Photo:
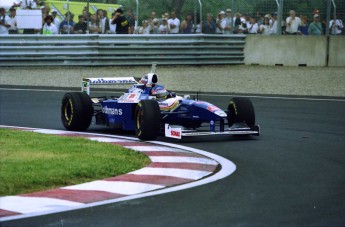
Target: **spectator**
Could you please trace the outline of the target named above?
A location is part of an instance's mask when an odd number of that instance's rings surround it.
[[[159,20],[160,19],[156,18],[156,12],[154,11],[150,13],[152,14],[151,15],[149,20],[148,20],[150,25],[152,29],[152,31],[150,31],[154,34],[158,34]],[[154,32],[156,31],[157,33]]]
[[[259,27],[264,23],[264,17],[263,13],[259,12],[258,11],[256,15],[257,19],[257,23]]]
[[[298,28],[301,24],[301,21],[299,17],[296,17],[296,12],[294,10],[290,10],[290,15],[286,20],[286,34],[289,35],[297,35],[298,33]]]
[[[224,33],[227,34],[233,34],[234,22],[234,20],[232,16],[232,12],[231,9],[227,9],[226,11],[225,24]]]
[[[52,10],[52,15],[54,19],[53,22],[57,29],[58,28],[60,27],[60,23],[61,23],[59,18],[57,16],[57,10],[55,9]]]
[[[249,19],[247,15],[242,15],[241,20],[240,18],[241,22],[241,25],[239,26],[239,30],[242,34],[243,33],[247,34],[248,32],[247,24],[249,23]]]
[[[67,12],[65,15],[65,19],[60,23],[59,30],[61,34],[69,34],[73,33],[73,28],[75,24],[73,20],[74,16],[71,12]]]
[[[198,15],[195,17],[196,21],[196,26],[195,28],[193,23],[193,29],[196,34],[200,34],[202,32],[201,28],[202,24],[201,26],[200,16]]]
[[[127,19],[123,14],[123,10],[120,8],[118,8],[115,12],[115,14],[113,18],[112,19],[112,24],[116,24],[116,33],[119,34],[129,34],[130,30],[129,25],[129,23]]]
[[[130,28],[129,34],[133,34],[134,32],[135,23],[135,19],[133,13],[131,9],[130,8],[127,12],[127,18],[129,25],[129,30]]]
[[[265,15],[263,22],[263,24],[259,26],[259,33],[261,33],[263,35],[270,35],[271,33],[270,18],[266,16]]]
[[[187,14],[185,19],[181,24],[181,29],[180,27],[181,33],[186,34],[191,34],[193,29],[193,23],[192,16],[191,14]]]
[[[108,34],[110,29],[109,26],[109,19],[107,17],[107,11],[105,10],[100,9],[99,11],[98,9],[98,15],[97,13],[98,17],[99,23],[101,29],[100,33],[103,34]]]
[[[152,23],[154,19],[158,19],[156,17],[156,12],[154,11],[152,11],[150,16],[149,23]]]
[[[243,14],[241,18],[242,25],[243,24],[247,24],[248,23],[250,19],[249,15],[245,14]]]
[[[272,15],[272,19],[271,32],[269,32],[273,35],[277,35],[278,33],[278,23],[277,16],[277,12],[274,12]]]
[[[168,21],[170,31],[169,29],[169,33],[171,34],[177,34],[179,33],[180,25],[180,21],[176,16],[176,12],[174,11],[171,12],[171,17]]]
[[[84,21],[83,15],[79,15],[78,18],[78,22],[74,25],[74,29],[73,29],[75,34],[86,34],[87,28],[87,22]]]
[[[257,22],[256,23],[256,18],[254,16],[250,16],[249,22],[247,24],[247,33],[250,34],[257,34],[258,32],[258,27],[259,29]]]
[[[12,26],[9,23],[9,19],[10,19],[7,15],[6,17],[6,12],[5,8],[0,8],[0,35],[7,35],[9,34],[9,30],[8,29]]]
[[[89,23],[89,33],[92,34],[97,34],[101,32],[101,29],[99,20],[96,14],[92,14],[91,17],[91,19]]]
[[[159,33],[162,34],[168,34],[170,30],[169,23],[168,25],[168,20],[167,18],[163,18],[162,21],[162,23],[159,27]]]
[[[310,24],[308,29],[308,33],[311,35],[321,35],[323,34],[323,30],[322,25],[320,21],[320,16],[317,14],[316,13],[313,17],[313,22],[311,23]]]
[[[342,33],[342,29],[343,31],[344,27],[343,23],[341,19],[337,19],[336,16],[332,16],[332,20],[331,20],[329,25],[330,31],[331,34],[334,35],[341,35]]]
[[[273,20],[271,14],[266,14],[263,19],[263,24],[266,17],[267,18],[269,19],[269,23],[270,27],[271,28],[273,24]],[[258,26],[260,27],[259,23]]]
[[[214,19],[213,20],[213,15],[210,13],[208,13],[207,16],[207,18],[203,25],[203,33],[208,34],[214,34],[216,29],[216,23]]]
[[[150,34],[151,28],[151,27],[148,20],[144,20],[143,22],[142,20],[142,25],[139,29],[139,34]]]
[[[161,33],[159,31],[159,20],[158,18],[154,18],[152,22],[151,24],[150,22],[151,30],[151,34],[157,34]]]
[[[116,34],[116,24],[112,24],[112,20],[109,20],[109,33],[112,34]],[[111,17],[112,19],[115,15],[115,11],[114,13],[112,13]]]
[[[54,24],[55,23],[52,23],[54,19],[51,15],[47,15],[44,20],[45,22],[45,23],[42,30],[42,34],[45,35],[49,35],[58,34],[58,30]]]
[[[91,16],[88,12],[87,9],[84,9],[82,12],[83,19],[87,24],[90,20]]]
[[[240,27],[242,23],[241,20],[241,15],[240,13],[236,13],[235,15],[234,22],[234,33],[237,34],[241,34],[242,32],[242,30],[240,30]]]
[[[224,30],[226,25],[226,22],[224,18],[225,18],[225,13],[224,11],[220,11],[218,14],[218,16],[216,22],[216,34],[224,34]]]
[[[298,28],[298,30],[299,34],[304,35],[308,35],[308,31],[309,23],[307,16],[303,15],[300,16],[301,20],[301,24]]]
[[[18,34],[17,24],[16,13],[16,9],[13,7],[11,7],[9,11],[10,11],[9,19],[8,22],[10,26],[9,30],[9,34]]]

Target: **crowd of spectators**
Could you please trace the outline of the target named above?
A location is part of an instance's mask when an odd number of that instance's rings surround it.
[[[169,13],[165,12],[159,17],[155,11],[151,13],[150,17],[138,23],[135,16],[130,9],[125,14],[121,8],[116,9],[109,18],[107,10],[98,9],[96,13],[89,14],[86,6],[77,18],[70,12],[65,13],[64,18],[61,22],[55,9],[51,11],[49,7],[44,5],[38,6],[37,0],[23,0],[16,4],[7,11],[3,8],[0,8],[0,35],[5,34],[18,34],[16,18],[16,9],[19,7],[25,9],[39,7],[42,11],[42,29],[24,29],[22,34],[42,34],[46,35],[55,34],[158,34],[190,34],[194,33],[217,34],[252,34],[273,35],[278,34],[278,24],[277,13],[266,14],[258,13],[255,15],[250,15],[237,13],[233,14],[232,10],[228,9],[219,12],[215,18],[212,13],[207,13],[206,17],[202,22],[199,17],[189,13],[185,15],[184,19],[179,19],[175,11]],[[320,17],[320,10],[313,10],[311,22],[305,15],[296,16],[295,10],[290,10],[288,18],[282,20],[282,34],[291,35],[325,35],[326,21]],[[330,34],[335,35],[344,34],[344,27],[343,22],[334,15],[329,24]]]

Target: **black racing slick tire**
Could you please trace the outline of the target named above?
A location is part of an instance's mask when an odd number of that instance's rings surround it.
[[[141,100],[137,105],[135,111],[135,124],[136,128],[135,132],[137,137],[142,140],[152,140],[156,139],[159,134],[160,130],[161,122],[161,115],[159,106],[156,100]]]
[[[227,115],[228,121],[229,127],[230,127],[235,123],[245,123],[249,126],[254,126],[255,124],[255,113],[253,105],[250,99],[243,97],[235,97],[230,100],[228,107],[228,117]]]
[[[76,131],[84,131],[90,126],[93,114],[93,109],[92,102],[88,94],[81,92],[71,92],[67,93],[63,96],[61,108],[61,119],[64,126],[67,130]]]

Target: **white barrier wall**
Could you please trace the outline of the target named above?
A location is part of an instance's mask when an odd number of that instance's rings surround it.
[[[329,66],[340,66],[344,67],[345,65],[345,36],[332,36],[330,37],[329,56]]]
[[[286,36],[288,35],[280,36],[249,35],[248,35],[246,39],[245,52],[245,64],[273,65],[296,66],[302,65],[311,66],[326,66],[327,46],[327,37],[323,36]],[[341,49],[345,49],[344,45]]]

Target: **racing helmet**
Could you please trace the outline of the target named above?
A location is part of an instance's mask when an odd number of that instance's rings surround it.
[[[150,93],[151,95],[156,97],[156,99],[166,99],[168,95],[168,91],[166,89],[163,85],[156,85],[151,89]]]
[[[145,75],[140,79],[140,83],[141,83],[147,86],[151,86],[157,83],[158,81],[158,76],[154,73],[149,73]]]

